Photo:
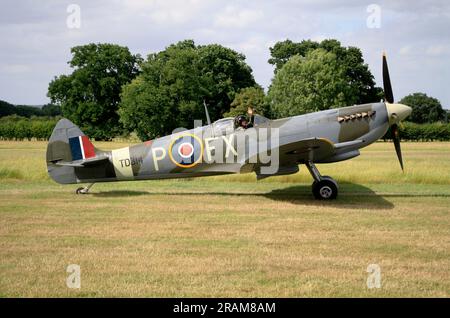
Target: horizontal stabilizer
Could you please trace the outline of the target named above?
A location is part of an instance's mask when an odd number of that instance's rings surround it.
[[[60,166],[79,167],[83,167],[97,164],[109,159],[109,157],[105,155],[99,155],[99,156],[92,158],[85,159],[72,161],[69,162],[65,161],[59,161],[55,162],[55,164]]]

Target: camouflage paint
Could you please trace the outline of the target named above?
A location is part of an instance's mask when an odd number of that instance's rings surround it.
[[[382,137],[390,126],[385,103],[374,103],[329,110],[277,120],[263,120],[260,125],[244,130],[238,129],[231,132],[215,131],[215,124],[177,133],[140,144],[111,151],[95,150],[96,157],[93,162],[73,162],[68,141],[70,137],[83,136],[82,131],[67,119],[61,119],[56,126],[49,141],[46,158],[49,175],[58,183],[102,182],[128,180],[161,179],[216,175],[233,173],[258,172],[263,163],[259,162],[251,163],[250,159],[256,156],[254,144],[260,141],[254,137],[258,130],[264,128],[279,128],[279,141],[280,163],[279,174],[293,173],[297,171],[298,165],[306,161],[321,162],[334,162],[348,159],[360,154],[357,150],[370,144]],[[170,146],[176,138],[184,134],[194,134],[199,137],[202,144],[202,161],[189,168],[178,167],[169,156]],[[237,139],[248,134],[245,145],[246,155],[238,154],[238,160],[226,164],[226,160],[236,156],[230,146],[237,150]],[[215,152],[223,153],[223,163],[209,163],[204,148],[214,148]],[[231,143],[224,142],[223,138],[233,138]],[[207,141],[209,146],[205,147],[205,138],[215,138]],[[370,111],[373,116],[362,116]],[[347,143],[342,147],[335,147],[340,144]]]

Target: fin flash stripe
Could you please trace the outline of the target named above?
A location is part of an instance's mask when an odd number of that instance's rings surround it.
[[[78,160],[92,158],[96,156],[94,147],[87,136],[83,135],[84,136],[80,136],[69,138],[69,144],[71,149],[72,159],[73,161]]]

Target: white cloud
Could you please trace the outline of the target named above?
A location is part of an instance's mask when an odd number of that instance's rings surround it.
[[[263,11],[258,9],[251,9],[241,8],[233,5],[229,5],[225,7],[223,12],[216,15],[214,24],[216,27],[233,28],[243,28],[258,23],[263,19],[264,15]]]
[[[229,0],[96,0],[48,0],[41,2],[30,0],[3,0],[0,16],[0,99],[22,104],[37,104],[47,102],[46,91],[48,83],[54,76],[70,71],[67,64],[72,46],[93,42],[109,42],[128,46],[132,52],[144,55],[161,50],[170,44],[187,38],[194,39],[197,44],[217,43],[225,45],[245,54],[257,81],[264,86],[268,86],[273,75],[273,67],[266,62],[270,56],[269,47],[282,40],[300,41],[304,39],[322,40],[326,38],[336,38],[346,45],[356,46],[360,48],[379,85],[381,85],[381,51],[387,49],[396,98],[417,90],[422,90],[439,99],[446,105],[450,105],[450,90],[445,86],[450,80],[450,45],[450,1],[432,0],[425,2],[401,0],[395,1],[376,0],[382,9],[381,29],[368,29],[366,25],[366,6],[372,2],[362,3],[358,0],[333,1],[329,0],[281,0],[276,2],[265,0],[249,0],[245,1]],[[66,27],[67,7],[70,3],[78,3],[81,8],[82,27],[78,30],[71,30]]]
[[[180,24],[186,23],[198,17],[200,11],[209,6],[208,2],[197,0],[174,0],[170,1],[160,0],[135,0],[131,1],[120,1],[121,6],[133,16],[138,16],[149,17],[152,23],[153,22],[161,25]]]
[[[245,40],[233,43],[229,45],[229,46],[238,51],[242,52],[247,55],[253,53],[259,53],[268,51],[271,42],[267,41],[266,37],[260,36],[254,36],[250,37],[245,39]]]
[[[399,49],[399,55],[409,55],[411,53],[412,49],[413,48],[409,45],[405,46],[403,46],[403,47]]]
[[[448,46],[447,45],[443,45],[439,44],[441,45],[435,45],[429,46],[426,50],[426,54],[430,56],[439,56],[447,54],[450,51]]]
[[[29,65],[19,64],[1,64],[0,67],[0,72],[10,74],[17,74],[29,72],[31,69]]]

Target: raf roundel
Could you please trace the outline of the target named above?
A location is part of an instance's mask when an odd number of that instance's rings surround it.
[[[181,157],[186,159],[191,157],[193,155],[194,151],[194,146],[189,142],[184,142],[178,146],[178,153],[180,156]]]
[[[172,162],[176,165],[183,168],[189,168],[193,167],[198,164],[201,160],[203,155],[203,146],[202,142],[200,138],[192,134],[187,134],[179,136],[172,141],[169,147],[169,156]]]

